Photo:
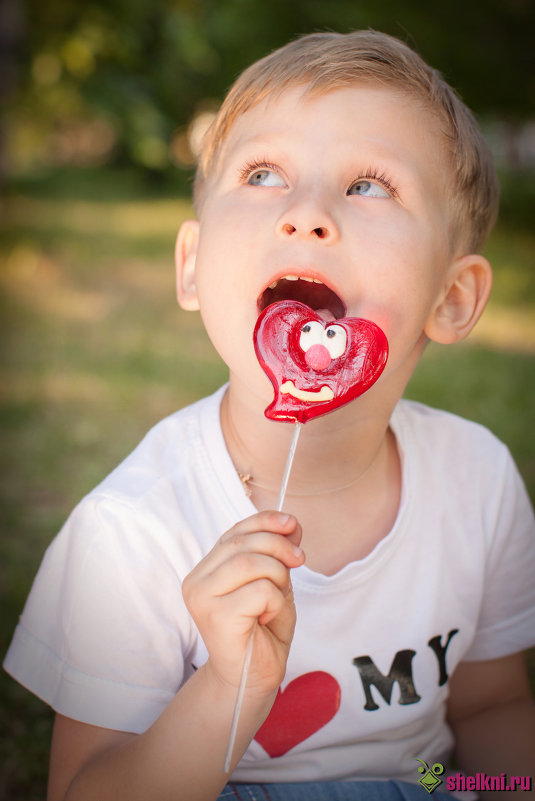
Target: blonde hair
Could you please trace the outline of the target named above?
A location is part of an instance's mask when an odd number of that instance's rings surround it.
[[[344,34],[325,32],[302,36],[253,64],[241,74],[229,91],[204,139],[196,176],[194,197],[197,208],[201,207],[209,174],[216,165],[218,156],[231,127],[237,118],[269,96],[280,94],[290,86],[303,86],[306,93],[319,94],[360,83],[370,83],[391,87],[419,100],[440,122],[453,170],[445,184],[449,186],[448,201],[454,238],[462,241],[463,246],[475,251],[482,247],[496,220],[499,200],[499,189],[492,156],[473,115],[437,70],[428,66],[418,54],[398,39],[379,32],[368,30]]]

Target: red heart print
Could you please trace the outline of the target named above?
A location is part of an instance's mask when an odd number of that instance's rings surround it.
[[[281,756],[322,728],[334,717],[340,706],[341,692],[340,686],[333,676],[323,671],[313,671],[298,677],[289,683],[284,691],[279,690],[274,704],[267,719],[256,734],[255,739],[272,758]]]
[[[303,303],[292,300],[283,300],[270,305],[259,315],[254,332],[254,344],[257,357],[274,388],[274,399],[264,413],[269,419],[303,423],[318,416],[328,413],[361,395],[371,387],[383,372],[388,356],[388,344],[385,334],[375,323],[364,319],[347,317],[327,323],[314,311]]]

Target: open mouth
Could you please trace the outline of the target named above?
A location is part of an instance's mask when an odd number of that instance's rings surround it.
[[[284,300],[294,300],[304,303],[317,312],[323,312],[327,317],[332,315],[332,319],[340,319],[346,315],[346,307],[340,297],[332,290],[316,278],[289,276],[283,276],[265,289],[258,298],[257,304],[259,313],[272,303]]]

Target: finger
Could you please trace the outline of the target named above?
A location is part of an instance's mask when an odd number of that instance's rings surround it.
[[[248,634],[255,621],[260,618],[267,622],[271,621],[283,611],[286,606],[293,607],[293,599],[288,600],[287,596],[272,582],[266,579],[260,579],[243,586],[234,592],[220,599],[217,614],[220,618],[221,626],[232,626],[243,635]]]
[[[266,628],[280,641],[288,645],[290,644],[292,638],[296,620],[296,611],[293,597],[293,593],[283,594],[282,600],[280,596],[271,602],[263,613],[259,615],[257,619],[260,626]]]
[[[275,682],[274,687],[279,684],[284,674],[284,664],[293,635],[296,620],[295,607],[272,583],[259,581],[245,586],[235,593],[223,599],[211,616],[210,624],[211,630],[217,630],[221,636],[218,647],[212,650],[209,645],[210,654],[220,673],[234,678],[232,682],[238,685],[243,665],[244,652],[250,640],[252,632],[255,632],[253,659],[249,676],[253,676],[258,669],[265,676],[266,671],[282,672],[281,677]],[[269,623],[256,626],[257,619],[266,619]],[[276,635],[274,624],[276,620]],[[221,647],[223,641],[225,647]]]
[[[277,639],[289,645],[293,635],[293,630],[295,626],[296,614],[293,591],[290,584],[289,591],[283,592],[284,602],[275,614],[272,609],[268,609],[258,617],[258,623],[269,628],[270,630]]]
[[[239,553],[261,553],[279,560],[288,567],[296,567],[303,563],[305,558],[303,551],[293,541],[293,535],[286,536],[268,531],[255,531],[251,533],[245,533],[236,527],[225,534],[214,548],[196,566],[195,571],[198,577],[202,578],[212,573],[219,567]],[[301,539],[301,526],[296,522],[294,533]]]
[[[219,546],[215,555],[218,564],[222,564],[226,560],[234,558],[238,553],[258,553],[277,559],[289,567],[296,567],[304,561],[304,554],[301,548],[293,543],[288,537],[266,531],[260,531],[246,535],[236,535]]]
[[[264,544],[267,538],[275,553],[282,557],[279,558],[243,547],[240,551],[229,546],[226,550],[227,557],[221,562],[213,559],[199,565],[183,580],[182,592],[187,608],[194,617],[219,599],[235,592],[245,585],[263,580],[271,582],[283,595],[288,592],[290,584],[289,568],[301,564],[305,558],[303,554],[299,559],[293,552],[293,547],[280,536],[264,534],[265,535],[250,535],[250,540],[257,536]],[[288,565],[282,561],[284,547],[291,549],[287,559]]]
[[[223,534],[219,541],[220,545],[236,536],[247,535],[260,531],[265,531],[288,536],[298,534],[299,540],[294,543],[298,545],[301,537],[301,529],[296,518],[292,515],[271,510],[267,510],[257,513],[239,522],[228,531]]]
[[[269,555],[242,550],[226,561],[205,577],[204,582],[210,585],[210,594],[219,597],[230,593],[247,584],[263,579],[270,580],[280,591],[285,591],[290,581],[289,570],[280,560]]]

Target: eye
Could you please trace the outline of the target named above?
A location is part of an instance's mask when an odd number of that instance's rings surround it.
[[[367,197],[382,198],[386,198],[390,197],[389,193],[386,188],[379,183],[376,183],[370,180],[364,179],[359,179],[352,184],[347,191],[347,195],[359,195]]]
[[[339,357],[344,353],[347,345],[347,335],[346,331],[342,326],[336,325],[331,325],[324,331],[323,343],[327,348],[332,359]]]
[[[285,183],[281,176],[272,170],[268,169],[258,169],[248,175],[247,184],[255,186],[278,187],[284,187]]]
[[[302,326],[299,342],[301,349],[305,352],[310,349],[313,345],[322,344],[325,330],[322,324],[317,321],[311,321]]]

